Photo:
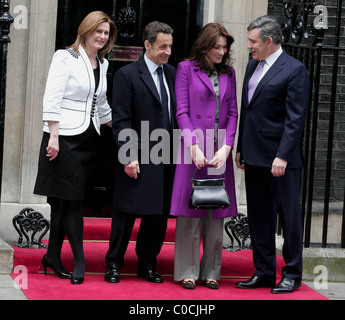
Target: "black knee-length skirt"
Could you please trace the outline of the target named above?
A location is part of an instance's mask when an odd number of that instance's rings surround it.
[[[100,138],[91,121],[89,128],[82,134],[74,136],[59,136],[59,153],[56,159],[49,161],[46,150],[50,136],[49,133],[44,132],[41,145],[40,151],[37,177],[34,189],[34,194],[68,200],[83,200],[85,197],[90,187],[99,152]]]

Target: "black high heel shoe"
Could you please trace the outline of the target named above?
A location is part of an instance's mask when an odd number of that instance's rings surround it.
[[[68,272],[66,270],[62,271],[58,271],[55,267],[48,259],[45,254],[42,259],[42,263],[44,270],[45,275],[47,275],[47,267],[51,268],[59,278],[64,279],[71,279],[72,275]]]

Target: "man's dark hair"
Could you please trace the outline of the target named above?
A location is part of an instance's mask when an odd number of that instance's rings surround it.
[[[155,41],[156,41],[158,33],[173,34],[174,30],[168,25],[164,23],[157,21],[156,21],[149,23],[145,28],[143,34],[143,42],[148,41],[152,46]]]

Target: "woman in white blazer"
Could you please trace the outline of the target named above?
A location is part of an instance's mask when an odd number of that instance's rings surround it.
[[[72,284],[79,284],[83,282],[85,271],[85,263],[83,247],[83,203],[94,167],[99,143],[100,125],[105,124],[111,125],[111,109],[106,98],[107,84],[106,75],[109,62],[103,57],[111,51],[116,38],[117,32],[114,22],[104,13],[100,11],[96,11],[89,14],[79,26],[77,39],[71,47],[63,50],[59,50],[54,54],[48,76],[43,102],[43,118],[44,124],[37,176],[34,193],[46,196],[51,208],[51,224],[48,249],[42,260],[44,271],[49,267],[61,278],[70,279]],[[74,265],[73,274],[68,273],[61,262],[61,249],[66,234],[69,240],[74,257]]]

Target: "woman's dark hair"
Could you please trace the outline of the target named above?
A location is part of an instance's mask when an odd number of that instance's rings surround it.
[[[220,36],[226,37],[227,41],[227,51],[224,56],[220,64],[215,64],[214,67],[218,73],[232,73],[231,64],[231,54],[230,49],[234,39],[227,31],[223,26],[217,23],[209,23],[203,27],[198,36],[192,47],[190,60],[201,63],[202,68],[208,71],[213,71],[207,60],[207,54],[210,50],[214,48]]]

